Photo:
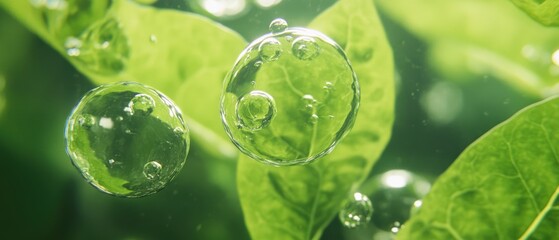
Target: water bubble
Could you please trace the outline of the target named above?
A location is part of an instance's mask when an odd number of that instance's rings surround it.
[[[314,111],[315,106],[317,102],[315,98],[311,95],[309,94],[307,94],[303,96],[302,99],[305,109],[305,110],[310,111]]]
[[[394,233],[392,234],[397,234],[400,230],[402,226],[400,222],[397,221],[393,223],[390,229],[390,232]]]
[[[128,115],[132,115],[137,114],[143,116],[144,116],[148,115],[152,113],[154,108],[155,108],[155,102],[152,97],[146,94],[137,94],[132,98],[128,104],[128,105],[124,110]]]
[[[419,199],[415,201],[414,202],[411,208],[410,212],[410,216],[414,216],[418,212],[421,207],[423,203],[421,199]]]
[[[263,61],[269,62],[277,60],[280,56],[282,52],[282,48],[281,44],[277,39],[273,38],[270,38],[265,40],[260,44],[258,49],[261,57]]]
[[[320,49],[320,48],[313,37],[300,37],[294,40],[292,44],[292,51],[294,55],[298,58],[302,60],[311,60],[317,56],[319,55]]]
[[[242,97],[238,102],[236,108],[237,115],[237,119],[239,124],[242,128],[250,131],[254,131],[259,130],[269,125],[275,115],[276,110],[274,100],[272,96],[265,92],[261,91],[253,91],[248,94]]]
[[[272,21],[269,26],[269,30],[273,33],[278,34],[276,33],[280,33],[286,30],[288,26],[288,23],[284,19],[278,18]]]
[[[96,23],[86,31],[81,38],[82,46],[81,46],[79,55],[76,59],[80,61],[92,71],[99,74],[108,75],[113,75],[122,71],[125,67],[129,57],[130,51],[127,38],[119,24],[115,19],[110,18],[103,21]]]
[[[159,162],[155,161],[150,161],[144,165],[143,172],[144,175],[147,179],[152,180],[153,180],[159,177],[160,174],[162,169],[162,165]]]
[[[270,8],[277,5],[283,1],[281,0],[255,0],[255,4],[256,4],[260,7],[265,9]]]
[[[447,81],[442,81],[436,83],[427,90],[426,93],[421,95],[420,102],[422,107],[432,121],[438,124],[447,124],[453,121],[459,115],[463,108],[463,97],[462,90],[454,84],[450,83]]]
[[[67,54],[71,57],[75,57],[79,56],[81,52],[80,48],[82,47],[82,42],[78,38],[72,37],[68,37],[64,45]]]
[[[225,79],[221,100],[221,117],[228,135],[241,152],[260,162],[278,166],[305,164],[328,154],[351,127],[354,121],[359,103],[359,85],[352,68],[343,50],[331,39],[316,31],[304,28],[283,28],[280,20],[275,20],[270,26],[272,32],[255,40],[246,47]],[[258,105],[246,104],[248,97],[253,98],[262,97]],[[255,90],[266,94],[253,94]],[[316,124],[323,119],[326,124]],[[303,62],[299,59],[312,60]]]
[[[83,127],[88,129],[92,127],[92,126],[96,124],[96,121],[94,116],[88,114],[84,114],[77,117],[78,124]]]
[[[178,173],[184,165],[189,148],[189,132],[176,105],[161,93],[150,87],[136,83],[124,83],[120,82],[101,86],[94,89],[84,96],[74,109],[68,120],[65,132],[67,151],[74,165],[88,182],[101,191],[114,195],[128,197],[141,197],[157,192],[166,186]],[[127,108],[133,109],[133,115],[128,115],[122,111]]]
[[[362,194],[357,192],[352,197],[343,207],[339,214],[339,218],[341,222],[345,227],[350,228],[355,228],[363,225],[369,222],[371,218],[373,211],[373,207],[371,202],[368,197]]]
[[[247,0],[187,0],[192,9],[206,15],[210,15],[212,17],[220,19],[232,19],[237,18],[243,15],[248,10],[250,5],[248,4]]]
[[[372,221],[378,228],[389,231],[399,230],[400,227],[394,228],[396,223],[404,223],[414,211],[412,207],[422,204],[421,199],[430,191],[431,183],[424,178],[408,171],[399,169],[395,169],[386,172],[373,178],[370,182],[371,189],[366,191],[372,192],[370,196],[375,207],[375,211],[372,217]]]
[[[149,39],[150,42],[155,44],[156,42],[157,44],[157,40],[158,40],[156,35],[152,34],[150,34]]]
[[[319,117],[317,114],[312,114],[310,118],[310,123],[314,125],[318,123]]]

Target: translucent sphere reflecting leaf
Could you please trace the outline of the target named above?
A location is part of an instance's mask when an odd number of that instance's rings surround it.
[[[397,232],[403,223],[409,219],[411,214],[421,206],[421,200],[430,190],[431,184],[427,179],[411,172],[397,169],[388,171],[378,176],[373,179],[373,190],[370,196],[375,207],[375,211],[372,217],[372,221],[377,227],[386,231]]]
[[[349,201],[345,205],[342,209],[339,214],[339,218],[341,222],[345,227],[349,228],[353,228],[361,226],[369,222],[371,218],[373,211],[373,207],[371,202],[368,197],[360,193],[355,193]]]
[[[253,41],[241,54],[226,79],[221,101],[221,109],[222,119],[229,137],[242,152],[259,161],[274,165],[291,165],[308,163],[331,152],[338,142],[350,129],[354,121],[359,103],[359,85],[352,68],[342,49],[331,39],[318,32],[303,28],[288,28],[284,19],[276,19],[270,25],[270,29],[273,33],[267,34]]]
[[[67,122],[66,134],[67,151],[74,165],[82,174],[86,180],[101,191],[114,195],[128,197],[140,197],[154,193],[165,187],[178,173],[184,165],[189,148],[189,132],[183,120],[179,109],[166,97],[155,89],[140,84],[123,82],[105,85],[99,87],[86,94],[73,110]]]

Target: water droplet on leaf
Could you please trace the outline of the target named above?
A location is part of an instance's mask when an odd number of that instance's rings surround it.
[[[154,193],[162,189],[174,178],[184,165],[188,151],[190,142],[188,130],[176,105],[161,93],[150,87],[135,83],[113,83],[96,88],[86,94],[76,106],[68,119],[65,134],[68,153],[74,165],[88,182],[101,191],[114,195],[128,197],[140,197]],[[125,113],[126,108],[134,109],[133,116]],[[176,131],[179,127],[183,131]],[[113,167],[118,163],[118,168]],[[99,119],[97,125],[95,119]]]
[[[272,120],[275,115],[276,110],[274,100],[270,95],[265,92],[261,91],[253,91],[243,97],[237,102],[237,119],[240,126],[244,129],[250,131],[254,131],[259,130],[267,126]]]
[[[344,227],[351,228],[355,228],[363,225],[369,222],[371,218],[373,211],[373,207],[371,202],[368,197],[360,193],[355,193],[352,197],[344,206],[339,214],[339,218]]]

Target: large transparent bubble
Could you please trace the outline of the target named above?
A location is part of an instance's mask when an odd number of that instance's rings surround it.
[[[105,85],[92,90],[84,96],[74,109],[67,122],[66,131],[67,151],[73,163],[87,181],[100,190],[113,195],[128,197],[140,197],[154,193],[162,189],[177,175],[184,165],[189,148],[189,131],[183,120],[179,109],[166,97],[155,89],[136,83],[125,82]]]
[[[226,131],[233,142],[242,152],[259,161],[274,165],[291,165],[307,163],[331,152],[337,143],[350,129],[354,121],[359,103],[359,85],[353,70],[341,47],[328,37],[316,31],[303,28],[287,28],[287,22],[282,19],[275,19],[270,25],[271,33],[263,36],[252,42],[241,54],[226,79],[221,101],[221,114]]]

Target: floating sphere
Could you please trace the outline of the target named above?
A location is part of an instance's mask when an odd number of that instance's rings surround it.
[[[82,174],[85,179],[95,187],[102,191],[112,195],[127,197],[140,197],[155,193],[165,187],[180,171],[185,163],[189,148],[189,131],[183,120],[179,109],[171,100],[153,88],[136,83],[128,82],[121,82],[101,86],[92,90],[84,96],[74,109],[68,119],[65,134],[68,154],[73,164]]]
[[[344,135],[351,129],[359,106],[359,85],[353,69],[342,48],[331,39],[316,31],[304,28],[288,28],[284,19],[275,19],[270,25],[270,33],[258,38],[246,47],[225,79],[221,102],[221,116],[227,133],[233,142],[243,153],[260,162],[278,166],[302,164],[308,163],[331,152]]]
[[[425,178],[406,170],[398,169],[390,170],[374,178],[372,187],[372,192],[369,196],[375,207],[375,211],[372,217],[372,222],[379,228],[394,233],[398,232],[402,225],[409,219],[411,215],[416,213],[422,205],[422,199],[429,191],[431,187],[431,183]]]
[[[373,211],[373,207],[371,202],[368,197],[362,194],[357,192],[352,197],[345,205],[342,209],[339,214],[339,218],[341,222],[345,227],[350,228],[355,228],[363,225],[369,222],[371,218]]]

